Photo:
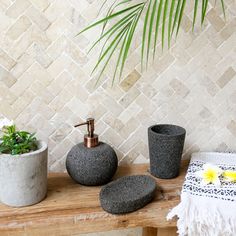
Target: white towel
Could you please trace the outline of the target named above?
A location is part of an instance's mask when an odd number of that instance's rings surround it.
[[[168,221],[169,220],[176,216],[178,217],[177,225],[179,236],[236,236],[236,182],[228,182],[223,179],[223,177],[220,177],[221,182],[221,186],[217,187],[213,184],[209,184],[204,186],[201,184],[201,180],[197,177],[196,172],[202,169],[202,166],[207,163],[210,163],[219,167],[223,170],[231,170],[236,171],[236,154],[226,153],[202,152],[198,153],[193,153],[181,193],[181,203],[171,210],[167,216]]]

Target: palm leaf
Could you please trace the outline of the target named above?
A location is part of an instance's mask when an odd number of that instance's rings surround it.
[[[150,9],[151,9],[151,4],[152,2],[150,1],[148,6],[144,21],[143,35],[142,38],[142,47],[141,58],[142,62],[141,67],[143,71],[144,54],[146,42],[146,35],[148,22]]]
[[[144,4],[142,3],[140,3],[132,6],[119,11],[106,17],[105,17],[102,19],[90,25],[78,33],[77,36],[90,29],[95,27],[96,26],[105,22],[112,19],[129,11],[142,5]]]
[[[100,66],[101,68],[97,82],[98,82],[105,71],[112,57],[117,57],[115,68],[112,80],[112,85],[117,77],[121,78],[134,36],[137,27],[142,17],[144,17],[142,37],[141,54],[141,64],[143,69],[144,61],[148,65],[150,51],[153,49],[153,60],[156,53],[157,45],[159,37],[159,32],[161,29],[161,44],[163,49],[167,40],[169,49],[174,31],[176,38],[179,32],[185,10],[187,0],[140,0],[139,3],[131,5],[132,0],[112,0],[104,17],[88,26],[77,34],[80,34],[96,26],[102,25],[102,29],[101,34],[98,38],[92,45],[89,52],[102,41],[102,45],[98,59],[92,73],[94,73]],[[199,15],[202,26],[206,17],[209,0],[192,0],[194,3],[193,18],[192,29],[194,29],[198,15]],[[220,0],[224,16],[225,18],[225,7],[224,0]],[[102,9],[109,1],[107,0],[103,0]],[[198,14],[198,10],[201,3],[201,14]],[[120,51],[115,53],[116,49],[119,45]],[[164,37],[167,33],[167,39]]]
[[[124,49],[127,42],[126,43],[126,39],[128,35],[128,32],[130,31],[127,30],[124,38],[125,38],[122,43],[122,44],[119,55],[118,54],[118,59],[116,65],[115,71],[113,75],[112,84],[113,86],[117,73],[118,69],[120,68],[120,64],[122,57],[124,54]]]
[[[125,16],[122,20],[124,20],[124,23],[127,24],[131,21],[133,21],[135,17],[139,11],[141,9],[137,9],[135,10],[134,10],[132,15],[130,17],[126,18]],[[106,40],[103,45],[100,52],[99,58],[100,58],[104,50],[104,49],[112,36],[113,36],[115,35],[111,34],[106,38]]]
[[[121,76],[125,62],[127,58],[128,53],[131,43],[133,36],[139,17],[140,17],[142,8],[138,9],[140,10],[134,11],[128,15],[129,17],[127,18],[125,17],[119,21],[122,23],[119,25],[120,31],[116,32],[116,36],[112,41],[106,48],[99,58],[97,63],[94,68],[92,72],[93,73],[95,72],[102,61],[106,60],[104,65],[97,80],[97,84],[106,68],[117,47],[123,39],[123,41],[120,53],[118,57],[117,66],[116,65],[116,70],[113,76],[113,83],[119,66],[120,68],[120,76]],[[104,45],[104,49],[106,44],[113,35],[114,34],[110,34],[106,41]],[[111,32],[111,29],[109,29],[108,32]],[[106,34],[108,33],[106,32],[102,37]]]
[[[225,7],[224,0],[221,0],[221,4],[224,17],[226,19]]]
[[[116,4],[116,2],[119,0],[115,0],[108,10],[106,16],[107,17],[111,15],[112,15],[112,14],[116,8],[123,4],[130,2],[132,0],[125,0],[121,2]],[[103,33],[107,25],[108,21],[107,19],[103,24],[102,31],[101,30],[101,35],[103,35]]]
[[[108,55],[106,54],[110,51],[110,55],[108,57],[101,71],[100,72],[99,76],[96,82],[95,86],[97,85],[100,79],[108,64],[112,56],[120,42],[123,36],[128,28],[129,27],[126,27],[121,34],[117,35],[117,36],[112,42],[104,53],[104,55]],[[102,59],[100,57],[100,59],[95,67],[93,71],[95,71],[97,66],[98,66],[98,63],[99,65]],[[111,52],[110,49],[111,49],[112,49]]]
[[[101,12],[105,5],[108,1],[109,0],[104,0],[99,10],[98,16],[99,15],[100,15]]]
[[[136,9],[130,13],[125,17],[120,20],[115,24],[108,30],[100,36],[100,38],[94,43],[93,44],[89,50],[88,53],[103,39],[104,39],[107,35],[109,40],[110,38],[110,37],[114,35],[114,33],[118,31],[124,24],[129,22],[132,18],[133,16],[134,18],[136,11],[137,13],[137,9]]]
[[[133,23],[128,35],[124,53],[121,66],[120,74],[119,78],[120,77],[122,76],[122,74],[124,67],[125,62],[127,58],[130,47],[134,34],[136,28],[141,15],[143,10],[143,6],[140,10],[140,11],[135,20]]]
[[[179,15],[178,24],[177,23],[176,37],[178,34],[179,30],[182,20],[184,9],[186,4],[186,0],[183,0],[182,3]]]
[[[160,0],[159,3],[157,14],[155,29],[154,42],[153,56],[153,60],[155,55],[156,54],[156,50],[158,35],[159,28],[161,15],[162,14],[163,0]]]
[[[115,38],[114,38],[110,44],[106,49],[105,51],[98,60],[97,63],[94,68],[92,72],[92,74],[93,74],[99,65],[106,56],[111,49],[112,49],[115,44],[116,46],[116,42],[120,40],[121,36],[122,34],[123,36],[123,32],[126,30],[127,26],[126,27],[122,29],[120,33],[117,34]]]
[[[174,10],[175,6],[175,4],[176,0],[172,0],[170,10],[169,16],[168,31],[168,48],[170,48],[171,36],[172,27],[173,15]]]
[[[178,20],[180,11],[180,7],[181,7],[182,0],[176,0],[178,1],[177,6],[175,11],[174,22],[173,23],[171,35],[173,35],[174,29],[175,31],[176,24]]]
[[[207,8],[208,4],[209,1],[207,0],[202,0],[202,9],[201,22],[202,26],[203,24],[205,19],[206,13]]]
[[[114,84],[114,81],[119,67],[120,69],[119,79],[121,78],[124,66],[128,53],[130,47],[130,43],[132,38],[133,37],[132,32],[134,32],[136,25],[137,27],[138,18],[140,17],[141,13],[142,12],[139,12],[134,19],[134,22],[132,23],[134,26],[131,25],[130,29],[128,29],[124,38],[120,51],[117,62],[115,71],[113,77],[112,84]]]
[[[149,29],[148,39],[147,50],[147,65],[148,63],[149,55],[151,47],[151,38],[153,31],[154,20],[156,15],[157,6],[158,2],[158,0],[154,0],[156,1],[154,2],[151,15]]]
[[[165,0],[164,8],[163,12],[163,16],[162,29],[162,51],[164,47],[165,28],[165,27],[167,12],[168,8],[169,0]]]
[[[115,3],[116,5],[117,0],[115,0],[108,10],[106,14],[106,18],[111,15],[113,14],[111,13],[115,10],[116,6],[114,8]],[[108,20],[107,20],[103,22],[102,31],[101,30],[101,34],[102,36],[105,29],[108,22]],[[103,9],[103,6],[102,7]]]
[[[195,0],[194,9],[194,13],[192,26],[192,30],[193,30],[195,25],[196,19],[198,8],[198,0]]]

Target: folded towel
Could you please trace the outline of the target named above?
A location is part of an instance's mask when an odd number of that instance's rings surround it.
[[[188,235],[189,236],[236,236],[236,183],[234,180],[229,182],[224,174],[226,170],[231,173],[235,174],[236,168],[236,154],[228,153],[201,152],[199,153],[194,153],[191,159],[181,194],[181,203],[171,210],[167,216],[168,221],[169,220],[176,216],[178,217],[177,226],[179,235],[182,236]],[[201,172],[206,164],[213,165],[222,170],[222,174],[219,176],[217,184],[203,184],[204,180],[199,177],[200,170]],[[206,178],[209,177],[205,175]]]

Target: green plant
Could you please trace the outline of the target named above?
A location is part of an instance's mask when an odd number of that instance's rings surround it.
[[[121,78],[124,67],[138,24],[142,22],[142,15],[144,18],[142,40],[141,55],[142,69],[147,68],[151,52],[153,60],[156,53],[159,35],[160,37],[163,50],[167,38],[168,47],[170,47],[172,37],[178,35],[184,12],[187,0],[145,0],[140,1],[124,0],[104,0],[101,9],[107,4],[110,4],[105,17],[90,25],[80,32],[79,34],[99,25],[102,25],[102,29],[101,34],[93,44],[89,51],[89,52],[93,49],[100,43],[102,43],[101,51],[96,64],[92,72],[93,74],[100,66],[101,68],[97,81],[98,82],[104,72],[112,57],[116,57],[116,63],[112,83],[113,84],[116,78]],[[203,24],[206,16],[207,8],[209,4],[209,0],[191,0],[194,1],[193,21],[192,27],[194,30],[199,7],[201,8],[201,24]],[[224,0],[220,0],[224,17],[225,15],[225,9]],[[115,50],[119,47],[119,51]]]
[[[36,135],[25,131],[17,131],[15,125],[11,125],[13,126],[7,126],[3,127],[3,135],[0,139],[0,153],[16,155],[18,154],[22,154],[37,150],[37,140],[35,136]]]

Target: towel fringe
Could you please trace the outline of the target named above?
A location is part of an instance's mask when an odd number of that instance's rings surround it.
[[[236,206],[235,202],[224,202],[217,200],[219,199],[204,198],[204,201],[201,197],[190,195],[187,193],[182,193],[181,197],[181,201],[179,205],[172,209],[167,216],[167,220],[169,220],[176,216],[178,217],[177,224],[178,232],[180,236],[236,236]]]

